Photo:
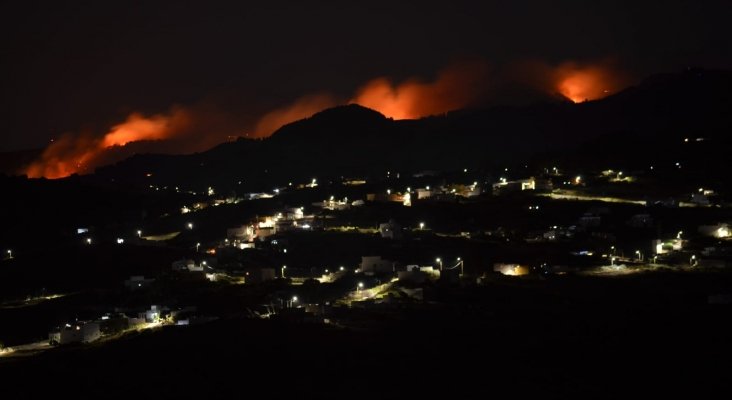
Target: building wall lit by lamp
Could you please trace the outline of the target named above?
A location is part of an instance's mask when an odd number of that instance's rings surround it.
[[[536,185],[535,184],[535,180],[532,179],[527,181],[521,182],[521,190],[535,190]]]

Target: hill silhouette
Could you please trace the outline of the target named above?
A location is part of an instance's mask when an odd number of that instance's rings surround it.
[[[249,187],[266,189],[287,182],[322,177],[383,175],[386,171],[414,172],[425,170],[476,168],[523,163],[532,159],[545,161],[558,158],[581,164],[583,159],[596,163],[621,159],[630,164],[639,163],[650,155],[675,158],[680,150],[677,145],[684,137],[703,138],[717,149],[724,148],[732,123],[732,72],[690,69],[680,73],[655,75],[635,86],[600,100],[575,104],[562,100],[534,104],[526,107],[493,107],[485,109],[461,110],[416,120],[392,120],[373,110],[354,104],[327,109],[308,118],[285,125],[268,138],[259,140],[243,139],[219,145],[206,152],[187,155],[137,155],[114,165],[103,167],[85,179],[168,186],[233,188],[243,180]]]

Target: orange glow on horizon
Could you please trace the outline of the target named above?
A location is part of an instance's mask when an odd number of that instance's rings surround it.
[[[103,137],[98,138],[87,135],[77,135],[65,134],[46,148],[40,158],[27,167],[25,173],[29,178],[43,178],[54,179],[66,177],[76,173],[90,172],[95,166],[95,160],[100,157],[105,150],[115,146],[125,146],[129,143],[150,140],[159,140],[171,137],[176,132],[188,125],[190,119],[183,109],[175,109],[168,115],[156,115],[149,117],[145,117],[138,113],[131,113],[124,122],[114,126]]]
[[[411,79],[399,84],[394,84],[385,78],[377,78],[370,81],[360,88],[349,102],[358,104],[378,111],[388,117],[396,119],[413,119],[443,113],[464,107],[474,101],[480,94],[485,85],[487,73],[487,66],[483,63],[474,62],[454,65],[440,72],[435,80],[431,82],[423,82],[416,79]]]
[[[229,140],[245,126],[253,127],[253,137],[268,137],[283,125],[308,117],[324,109],[343,103],[345,99],[322,93],[302,97],[290,104],[266,113],[254,124],[221,113],[218,107],[173,107],[168,113],[145,116],[139,113],[132,113],[122,122],[113,126],[102,136],[87,134],[65,134],[51,142],[40,157],[24,170],[29,178],[62,178],[77,173],[92,173],[95,167],[117,161],[136,152],[167,147],[171,153],[202,150],[220,142],[223,137]],[[357,89],[346,103],[356,103],[375,110],[393,119],[413,119],[440,114],[481,103],[489,91],[488,64],[479,61],[455,64],[441,71],[431,81],[413,78],[398,82],[382,77],[371,80]],[[586,64],[567,62],[557,66],[538,61],[512,68],[513,78],[545,93],[560,94],[575,103],[602,98],[620,89],[625,82],[609,62]]]
[[[570,62],[561,65],[554,71],[556,88],[557,91],[567,98],[576,103],[586,101],[597,100],[607,96],[620,88],[620,77],[612,72],[609,68],[599,65],[595,65],[581,66],[575,63]]]

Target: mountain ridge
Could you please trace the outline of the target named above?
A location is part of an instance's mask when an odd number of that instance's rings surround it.
[[[713,138],[726,135],[732,127],[732,71],[687,70],[681,73],[653,75],[636,85],[602,99],[574,104],[564,101],[538,103],[527,106],[496,106],[484,109],[464,109],[413,120],[394,120],[368,108],[355,104],[343,105],[320,111],[310,117],[284,125],[266,139],[241,139],[221,144],[207,151],[186,155],[137,155],[112,165],[101,167],[85,179],[141,184],[211,186],[233,187],[243,180],[260,187],[271,186],[311,176],[374,175],[388,170],[415,171],[430,169],[485,168],[491,165],[520,162],[542,153],[573,150],[594,139],[610,135],[633,135],[669,140],[692,134]]]

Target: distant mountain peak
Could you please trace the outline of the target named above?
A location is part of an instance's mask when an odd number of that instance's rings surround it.
[[[356,104],[349,104],[334,107],[323,110],[307,118],[293,122],[283,126],[273,133],[272,138],[278,140],[300,134],[294,133],[302,130],[311,131],[315,130],[320,132],[345,129],[355,129],[367,127],[381,126],[391,120],[375,110]]]

